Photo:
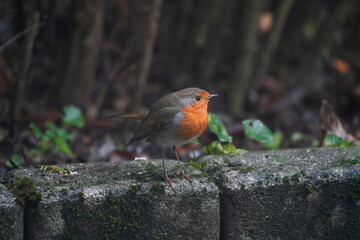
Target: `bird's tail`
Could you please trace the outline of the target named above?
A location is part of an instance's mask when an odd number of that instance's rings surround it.
[[[108,119],[111,118],[118,118],[127,119],[142,120],[146,118],[148,114],[148,112],[137,112],[139,113],[134,113],[118,114],[112,115],[108,117]]]

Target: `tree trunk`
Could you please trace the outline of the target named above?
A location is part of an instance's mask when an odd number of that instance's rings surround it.
[[[239,115],[242,111],[243,106],[251,83],[251,78],[253,70],[253,65],[256,41],[257,35],[258,19],[264,4],[267,1],[263,0],[254,0],[250,1],[245,1],[243,8],[243,14],[240,32],[240,35],[242,39],[239,43],[239,49],[240,51],[236,60],[232,76],[230,80],[229,88],[228,101],[229,112],[234,115]]]
[[[282,31],[288,17],[291,8],[294,2],[293,0],[283,0],[279,5],[277,10],[275,14],[275,19],[274,24],[271,31],[268,39],[265,45],[264,49],[260,58],[260,62],[256,70],[255,70],[251,89],[257,89],[261,82],[262,78],[267,71],[269,66],[270,61],[273,55],[274,50],[276,49],[280,38],[282,34]]]
[[[29,71],[30,64],[34,46],[35,37],[37,33],[37,28],[35,28],[25,35],[22,53],[22,62],[19,74],[17,77],[16,90],[15,97],[13,103],[14,107],[13,108],[13,119],[16,121],[20,120],[21,113],[23,106],[24,100],[26,95],[27,79],[27,75]],[[38,26],[39,24],[40,16],[39,12],[35,8],[35,1],[29,1],[26,3],[25,14],[26,28],[30,28],[33,26]]]
[[[211,26],[211,30],[209,34],[207,43],[200,57],[199,62],[199,68],[198,72],[197,77],[200,81],[200,86],[205,88],[208,86],[211,79],[216,69],[217,65],[221,60],[223,50],[225,49],[223,44],[225,35],[228,30],[229,32],[229,26],[233,17],[234,12],[236,8],[237,1],[231,0],[225,1],[215,1],[211,12],[209,21],[212,21]]]
[[[149,18],[149,26],[146,40],[142,58],[139,71],[139,75],[136,88],[134,97],[132,101],[132,105],[130,107],[130,111],[136,110],[141,102],[143,97],[144,91],[149,73],[153,55],[153,50],[157,34],[158,26],[158,19],[160,15],[161,10],[162,0],[153,0],[151,11]]]
[[[60,90],[59,101],[60,105],[71,104],[77,104],[83,107],[86,107],[91,98],[93,85],[102,38],[103,18],[103,0],[93,0],[89,1],[85,0],[78,0],[73,3],[75,4],[72,16],[73,26],[74,27],[70,38],[69,49],[65,50],[67,53],[65,60],[59,70],[58,77],[58,85]]]

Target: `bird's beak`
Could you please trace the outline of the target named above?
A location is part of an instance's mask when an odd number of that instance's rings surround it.
[[[219,96],[216,94],[211,94],[205,99],[209,100],[213,97]]]

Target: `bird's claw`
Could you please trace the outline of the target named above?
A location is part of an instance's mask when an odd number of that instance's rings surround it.
[[[192,182],[191,177],[192,179],[192,177],[185,174],[184,171],[179,171],[181,172],[176,175],[182,179],[184,179],[184,178],[190,182]]]
[[[168,184],[171,188],[174,192],[175,190],[173,186],[173,183],[177,183],[177,181],[169,178],[166,174],[164,178],[165,184]]]

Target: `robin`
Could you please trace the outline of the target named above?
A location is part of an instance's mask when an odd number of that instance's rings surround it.
[[[127,146],[138,140],[145,139],[158,145],[161,149],[161,154],[162,158],[165,182],[174,190],[172,183],[176,182],[168,177],[165,166],[164,155],[164,148],[168,147],[172,148],[177,159],[180,170],[179,177],[184,178],[191,182],[191,178],[185,174],[180,162],[177,150],[177,146],[189,143],[198,138],[205,130],[208,124],[208,117],[207,108],[209,100],[217,94],[210,94],[206,91],[198,88],[187,88],[182,90],[166,95],[156,101],[148,112],[144,112],[129,114],[122,114],[111,116],[121,118],[142,120],[135,131],[134,135],[127,144]]]

